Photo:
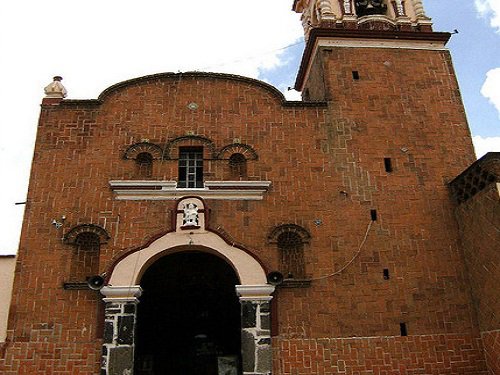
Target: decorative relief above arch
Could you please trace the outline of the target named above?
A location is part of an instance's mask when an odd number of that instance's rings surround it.
[[[246,160],[258,160],[258,155],[254,149],[250,146],[246,144],[238,143],[234,143],[225,146],[221,149],[217,155],[217,159],[228,159],[233,154],[240,154],[244,156]]]
[[[175,159],[174,151],[177,151],[177,145],[180,143],[185,143],[186,146],[192,146],[203,145],[208,147],[211,157],[214,158],[216,157],[216,147],[213,141],[206,137],[198,135],[186,135],[175,138],[165,144],[164,157],[165,160]]]
[[[147,153],[151,155],[154,160],[157,160],[162,158],[163,151],[161,147],[155,144],[147,142],[141,142],[132,145],[128,147],[124,154],[124,159],[129,159],[136,160],[139,154],[143,153]]]
[[[79,235],[84,234],[92,234],[96,235],[99,239],[99,244],[105,244],[110,238],[109,234],[105,229],[97,225],[93,224],[81,224],[72,228],[69,232],[65,234],[64,239],[64,243],[74,245],[77,243],[77,239]]]

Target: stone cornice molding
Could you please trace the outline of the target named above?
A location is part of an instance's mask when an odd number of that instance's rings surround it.
[[[266,285],[236,285],[236,291],[241,301],[260,301],[265,302],[269,301],[274,297],[271,295],[274,291],[276,287],[271,285],[266,284]]]
[[[133,286],[117,286],[109,285],[103,287],[100,291],[105,297],[103,300],[106,302],[137,302],[142,293],[142,289],[139,285]]]
[[[174,200],[182,197],[191,196],[197,196],[203,199],[236,200],[262,200],[265,192],[269,190],[271,185],[271,181],[205,181],[205,188],[177,188],[177,181],[171,181],[131,180],[110,180],[109,184],[117,200]]]

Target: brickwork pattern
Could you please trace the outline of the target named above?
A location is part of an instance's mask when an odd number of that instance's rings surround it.
[[[434,335],[399,337],[390,337],[322,339],[275,339],[275,373],[282,375],[331,375],[335,374],[350,375],[383,375],[396,374],[403,375],[430,374],[463,375],[484,375],[488,374],[482,351],[482,344],[480,339],[467,335],[458,334],[454,335]]]
[[[470,280],[474,306],[478,317],[479,326],[482,331],[490,331],[500,329],[500,290],[497,285],[500,278],[500,232],[500,195],[496,184],[490,184],[488,188],[478,193],[472,198],[458,207],[456,212],[461,234],[465,259]]]
[[[482,336],[486,360],[486,361],[490,375],[496,375],[500,374],[500,330],[496,330],[494,331],[482,332],[481,336]]]

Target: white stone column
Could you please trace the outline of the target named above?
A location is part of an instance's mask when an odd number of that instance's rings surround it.
[[[271,295],[274,291],[275,287],[270,285],[236,285],[236,291],[239,296],[241,305],[242,343],[242,353],[243,375],[268,375],[272,374],[271,322],[270,302],[273,297]]]
[[[137,312],[138,297],[140,297],[142,290],[140,286],[106,286],[101,289],[101,293],[106,297],[102,299],[105,303],[105,324],[104,328],[101,373],[103,375],[133,375],[134,365],[135,331]]]

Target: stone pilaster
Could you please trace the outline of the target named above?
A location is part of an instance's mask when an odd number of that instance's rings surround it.
[[[140,286],[120,287],[106,286],[100,291],[104,295],[105,309],[105,321],[103,341],[103,353],[101,371],[101,375],[132,375],[134,366],[135,330],[138,298],[142,291]]]
[[[274,290],[274,286],[269,285],[249,286],[236,286],[237,293],[240,295],[242,330],[242,366],[244,375],[270,375],[272,371],[271,325],[270,302],[272,298],[271,294]]]

